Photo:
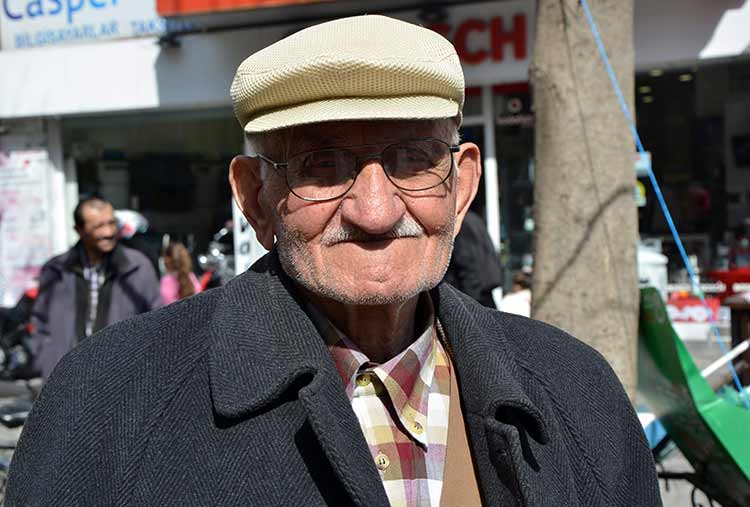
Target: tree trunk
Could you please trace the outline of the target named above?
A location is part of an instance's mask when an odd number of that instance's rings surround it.
[[[611,364],[633,400],[635,394],[638,304],[636,245],[638,236],[637,211],[634,201],[634,143],[582,9],[577,0],[538,0],[536,39],[530,72],[535,115],[535,251],[532,316],[562,328],[600,351]],[[634,81],[633,0],[590,0],[589,5],[631,112]]]

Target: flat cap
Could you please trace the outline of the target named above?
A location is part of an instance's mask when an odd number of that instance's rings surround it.
[[[297,125],[328,121],[382,119],[431,119],[455,117],[460,124],[464,98],[464,78],[457,53],[449,41],[436,32],[413,24],[379,15],[367,15],[340,19],[316,25],[300,31],[253,54],[240,64],[231,86],[231,95],[236,117],[247,133],[265,132]]]

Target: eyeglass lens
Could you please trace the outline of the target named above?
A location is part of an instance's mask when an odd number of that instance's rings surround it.
[[[304,199],[321,200],[337,198],[346,193],[352,185],[358,172],[360,161],[375,157],[358,157],[350,149],[336,148],[304,153],[290,158],[287,167],[287,179],[290,189],[299,197]],[[379,157],[386,174],[394,185],[404,190],[411,191],[427,190],[441,184],[449,176],[452,166],[452,158],[449,145],[438,140],[426,139],[393,144],[385,148]]]

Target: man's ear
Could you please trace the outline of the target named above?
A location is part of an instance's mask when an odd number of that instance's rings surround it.
[[[459,151],[455,157],[457,170],[456,183],[457,194],[456,197],[456,219],[454,229],[454,238],[459,232],[464,218],[477,193],[481,175],[481,157],[479,149],[474,143],[462,143]]]
[[[230,165],[229,179],[235,200],[244,215],[255,231],[257,239],[267,250],[271,250],[274,240],[272,217],[268,211],[261,203],[261,190],[263,186],[263,181],[261,177],[260,164],[258,160],[247,156],[235,156]]]

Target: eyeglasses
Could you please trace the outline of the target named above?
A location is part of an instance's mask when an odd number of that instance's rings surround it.
[[[354,184],[364,161],[379,160],[386,175],[393,185],[406,192],[417,192],[429,190],[440,185],[448,179],[454,167],[453,153],[460,151],[460,147],[451,145],[438,139],[427,138],[401,141],[387,146],[379,153],[359,156],[352,151],[381,145],[364,145],[313,150],[294,155],[285,162],[276,162],[261,154],[256,156],[269,164],[277,171],[284,171],[288,188],[298,198],[308,201],[324,201],[336,199],[346,194]]]

